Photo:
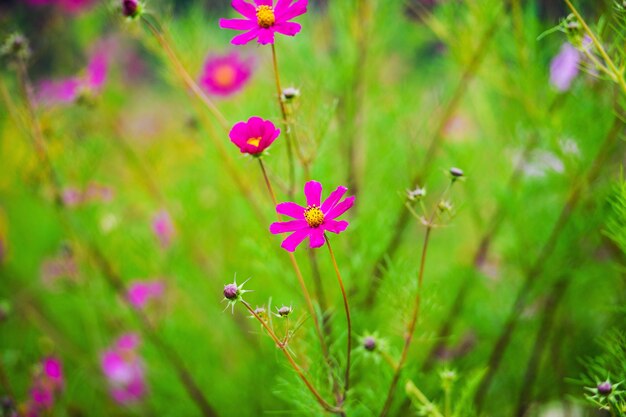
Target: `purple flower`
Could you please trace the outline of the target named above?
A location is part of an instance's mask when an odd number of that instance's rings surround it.
[[[295,36],[301,29],[301,25],[290,20],[307,12],[308,0],[285,0],[277,0],[274,5],[274,0],[254,0],[254,5],[243,0],[232,0],[231,5],[245,19],[220,19],[219,25],[222,28],[246,31],[230,40],[232,44],[237,45],[245,44],[257,38],[259,44],[274,44],[274,35],[276,32],[290,36]]]
[[[107,379],[109,384],[109,392],[114,401],[121,405],[125,405],[136,402],[142,399],[146,392],[146,387],[143,363],[141,358],[136,351],[139,345],[139,337],[131,332],[123,335],[116,341],[112,347],[104,351],[101,356],[101,366],[103,373]]]
[[[325,232],[339,233],[344,231],[348,226],[348,222],[344,220],[339,221],[335,220],[353,206],[355,197],[351,196],[340,202],[348,188],[340,186],[321,203],[322,185],[316,181],[310,181],[305,184],[304,191],[307,202],[307,208],[292,202],[279,203],[276,207],[277,213],[296,219],[291,221],[271,223],[270,232],[274,234],[291,233],[282,243],[281,247],[292,253],[296,248],[308,236],[311,249],[323,246],[325,242]]]
[[[573,81],[579,73],[579,65],[581,58],[581,54],[575,47],[568,43],[562,45],[559,53],[552,59],[550,66],[550,82],[558,91],[563,92],[569,90]]]
[[[167,210],[163,209],[158,212],[153,218],[152,223],[152,228],[155,235],[164,249],[170,246],[175,233],[174,225],[170,216]]]
[[[144,308],[145,306],[150,300],[162,297],[165,285],[162,281],[135,281],[130,284],[127,291],[127,299],[135,308],[140,309]]]
[[[221,56],[209,56],[205,61],[203,69],[199,79],[199,83],[201,87],[211,94],[221,96],[228,96],[240,91],[249,79],[252,72],[252,62],[248,59],[243,59],[236,51],[229,54]]]

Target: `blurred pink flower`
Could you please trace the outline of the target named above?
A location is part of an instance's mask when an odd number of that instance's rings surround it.
[[[47,287],[53,287],[60,279],[65,279],[71,282],[76,282],[78,279],[78,267],[73,255],[67,253],[63,253],[54,257],[45,259],[42,263],[40,269],[40,276],[43,284]]]
[[[550,83],[559,91],[563,92],[569,90],[573,81],[579,73],[579,64],[581,59],[580,52],[575,47],[568,43],[562,45],[559,53],[552,59],[550,66]]]
[[[241,153],[246,153],[255,156],[262,154],[275,140],[279,136],[280,132],[271,121],[261,119],[259,116],[250,117],[247,122],[239,122],[234,125],[229,134],[230,139],[235,145],[239,147]]]
[[[54,357],[48,357],[43,360],[43,370],[44,374],[55,387],[59,389],[63,387],[64,380],[63,375],[62,365],[59,359]]]
[[[105,83],[108,70],[108,56],[105,50],[97,49],[92,55],[86,67],[84,75],[52,80],[44,80],[39,83],[36,94],[36,101],[42,105],[47,106],[58,104],[67,104],[76,101],[83,94],[92,95],[96,95],[100,93]]]
[[[232,0],[231,5],[245,19],[220,19],[219,24],[221,28],[246,31],[230,40],[233,45],[240,45],[245,44],[256,38],[259,44],[274,44],[274,36],[276,32],[290,36],[295,36],[301,29],[301,25],[290,20],[307,12],[308,0],[285,0],[277,0],[274,6],[274,0],[254,0],[254,5],[243,0]]]
[[[61,8],[64,12],[74,14],[79,13],[85,11],[95,4],[95,0],[23,0],[28,4],[32,6],[40,6],[53,5]]]
[[[170,216],[167,210],[163,209],[158,212],[153,218],[152,223],[152,228],[155,235],[164,249],[170,246],[175,233],[174,225]]]
[[[157,299],[163,296],[165,286],[162,281],[135,281],[130,284],[127,291],[127,296],[128,300],[135,308],[140,309],[144,308],[147,303],[152,299]]]
[[[87,203],[110,202],[113,198],[115,193],[112,187],[95,182],[90,182],[84,190],[74,186],[65,187],[62,191],[62,195],[61,197],[64,204],[68,207],[73,208]]]
[[[49,357],[42,360],[41,368],[33,379],[30,391],[30,400],[27,405],[27,415],[37,415],[43,411],[49,410],[53,407],[55,400],[55,395],[59,393],[63,388],[64,383],[62,367],[60,360],[54,357]]]
[[[280,245],[288,251],[293,252],[304,239],[308,237],[311,249],[323,246],[325,242],[325,232],[340,233],[348,227],[349,223],[344,220],[340,221],[334,220],[353,206],[355,197],[349,197],[340,202],[347,190],[347,187],[340,186],[334,191],[321,204],[322,185],[316,181],[310,181],[305,184],[304,191],[307,202],[306,208],[292,202],[279,203],[276,207],[277,213],[296,219],[291,221],[271,223],[270,232],[274,234],[291,233]]]
[[[108,381],[110,394],[114,401],[122,405],[136,402],[142,399],[146,392],[146,386],[142,359],[135,350],[139,344],[139,338],[136,334],[128,333],[122,336],[114,343],[113,347],[104,351],[101,356],[101,367],[104,374]]]
[[[249,79],[252,72],[252,63],[250,59],[243,59],[236,51],[229,54],[221,56],[210,56],[206,59],[201,73],[199,79],[200,86],[210,94],[221,96],[228,96],[240,91]]]

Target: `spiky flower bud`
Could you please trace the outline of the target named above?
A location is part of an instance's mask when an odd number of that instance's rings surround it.
[[[371,336],[368,336],[363,339],[363,348],[368,351],[371,352],[375,350],[376,348],[376,342],[375,338]]]
[[[131,18],[129,19],[134,19],[138,17],[142,14],[143,10],[143,5],[137,0],[122,0],[122,14],[126,17]]]
[[[608,396],[612,392],[613,388],[611,383],[609,381],[605,381],[597,385],[597,387],[598,393],[604,396]]]
[[[224,292],[224,297],[229,300],[236,300],[239,294],[239,289],[236,283],[231,283],[224,286],[223,294]]]

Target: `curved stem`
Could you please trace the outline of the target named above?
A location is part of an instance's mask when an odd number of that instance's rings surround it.
[[[349,388],[350,368],[351,361],[352,333],[351,319],[349,307],[346,293],[339,269],[337,264],[336,259],[329,240],[325,233],[324,236],[332,261],[336,274],[342,295],[346,317],[348,334],[347,337],[347,355],[345,375],[345,381],[342,402],[345,402]]]
[[[325,342],[318,318],[313,305],[312,299],[304,281],[304,279],[294,254],[290,252],[288,252],[289,259],[295,272],[306,302],[309,313],[313,320],[315,328],[322,350],[325,361],[330,366],[331,361],[330,360],[328,348]],[[258,159],[267,189],[274,205],[277,206],[277,200],[263,161],[260,156]],[[282,216],[277,213],[278,222],[282,220]]]
[[[411,320],[408,327],[408,331],[406,337],[400,360],[393,375],[392,380],[380,417],[386,416],[390,409],[396,387],[399,380],[402,368],[403,367],[407,357],[409,348],[413,338],[414,331],[418,318],[420,309],[422,288],[426,256],[429,244],[432,227],[430,221],[426,228],[426,229],[422,251],[418,280],[418,288]],[[434,212],[431,220],[434,216]]]
[[[272,43],[271,47],[272,51],[272,58],[277,94],[277,98],[282,116],[282,122],[286,137],[287,148],[289,169],[289,184],[288,191],[289,197],[293,195],[295,180],[295,172],[292,147],[292,139],[291,131],[289,127],[287,113],[285,105],[282,99],[282,92],[276,54],[275,45]]]
[[[246,301],[242,300],[240,301],[246,308],[262,325],[276,344],[276,345],[283,353],[300,378],[305,384],[309,390],[315,397],[320,405],[326,410],[331,412],[341,414],[343,410],[329,404],[319,393],[313,386],[293,358],[286,347],[286,342],[282,342],[271,328],[251,307]]]

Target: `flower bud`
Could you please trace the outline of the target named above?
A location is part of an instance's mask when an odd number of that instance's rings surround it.
[[[375,350],[376,348],[376,341],[373,336],[368,336],[363,339],[363,345],[364,349],[371,352]]]
[[[230,283],[230,284],[225,285],[223,292],[224,293],[224,297],[229,300],[236,300],[239,294],[239,290],[238,286],[234,283]]]
[[[126,17],[134,19],[140,15],[142,11],[142,6],[138,0],[122,0],[122,14]]]
[[[292,307],[284,306],[283,306],[278,309],[278,316],[283,317],[285,317],[289,315],[292,311],[293,310]]]
[[[609,396],[607,395],[611,394],[613,388],[610,382],[609,381],[605,381],[597,385],[597,387],[598,393],[604,396]]]
[[[411,201],[418,201],[422,199],[426,194],[426,189],[418,186],[413,190],[407,190],[407,198]]]
[[[451,175],[455,178],[459,178],[464,176],[464,172],[460,169],[455,167],[451,167],[449,171]]]
[[[283,101],[289,101],[299,97],[300,95],[300,90],[296,88],[292,87],[288,87],[284,89],[283,89],[281,94]]]

